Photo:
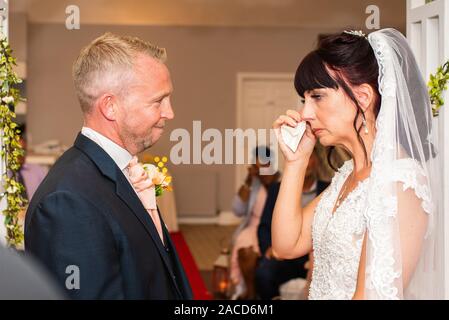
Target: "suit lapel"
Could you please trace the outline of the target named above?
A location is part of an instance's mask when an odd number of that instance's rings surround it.
[[[75,142],[74,146],[84,152],[95,164],[99,170],[116,184],[116,195],[129,207],[131,211],[143,225],[154,242],[174,284],[179,295],[181,294],[174,278],[174,273],[168,260],[169,258],[163,245],[156,228],[149,215],[129,182],[110,156],[98,145],[94,142],[80,133],[79,133]],[[161,217],[161,219],[163,230],[168,233]],[[169,239],[168,235],[165,239]]]
[[[141,222],[144,225],[158,249],[161,257],[165,264],[172,282],[179,297],[183,299],[185,295],[182,294],[175,277],[175,274],[178,273],[178,277],[184,288],[184,282],[186,278],[185,274],[181,272],[179,266],[181,265],[170,237],[158,208],[158,213],[163,231],[163,235],[166,242],[166,248],[165,248],[157,230],[149,214],[124,175],[121,173],[116,184],[116,193],[128,206],[135,215]],[[166,250],[167,247],[175,258],[176,264],[169,262],[170,257]]]
[[[161,253],[165,251],[162,242],[155,226],[151,218],[138,197],[134,190],[129,183],[125,176],[123,174],[118,177],[116,185],[116,192],[120,199],[126,203],[133,213],[140,221],[145,227]]]

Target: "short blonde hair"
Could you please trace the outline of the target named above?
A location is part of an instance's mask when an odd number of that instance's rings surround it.
[[[102,95],[107,90],[111,90],[119,95],[124,90],[128,80],[132,77],[135,59],[140,54],[144,54],[154,58],[161,62],[165,62],[166,58],[166,50],[136,37],[122,36],[115,35],[111,33],[106,33],[92,41],[89,45],[82,49],[78,57],[74,63],[72,72],[75,89],[83,112],[89,113],[96,99]]]

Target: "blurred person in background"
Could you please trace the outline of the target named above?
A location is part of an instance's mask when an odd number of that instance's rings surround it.
[[[246,300],[255,298],[255,290],[254,286],[255,270],[260,253],[257,234],[257,230],[266,200],[268,188],[279,179],[279,172],[269,175],[264,175],[260,174],[260,169],[264,167],[269,167],[272,160],[272,152],[268,147],[260,146],[254,150],[253,155],[255,159],[255,163],[248,168],[248,174],[243,185],[240,188],[233,201],[233,211],[236,216],[243,217],[243,221],[234,233],[232,240],[232,244],[230,270],[230,275],[232,287],[232,299]]]
[[[53,300],[64,299],[63,295],[56,287],[53,282],[45,272],[34,260],[27,256],[22,256],[10,249],[0,245],[0,300]]]
[[[276,258],[273,254],[271,243],[271,224],[273,212],[280,186],[280,182],[276,182],[270,186],[266,202],[258,229],[258,240],[260,248],[261,256],[256,269],[256,275],[255,279],[257,296],[264,300],[272,299],[280,295],[279,290],[280,285],[292,279],[299,278],[306,278],[307,272],[305,265],[308,260],[308,255],[290,260],[284,260]],[[302,205],[305,206],[317,196],[318,181],[317,176],[318,167],[320,166],[316,149],[309,161],[304,182],[302,201]]]

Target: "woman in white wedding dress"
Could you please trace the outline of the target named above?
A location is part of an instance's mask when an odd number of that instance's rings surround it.
[[[309,299],[364,299],[443,298],[442,242],[440,206],[440,182],[438,178],[438,160],[429,99],[426,87],[407,41],[399,32],[393,29],[384,29],[372,33],[367,37],[360,32],[347,32],[327,37],[319,43],[318,48],[305,57],[298,68],[295,79],[295,88],[304,101],[304,106],[297,111],[291,110],[277,119],[273,125],[285,158],[284,174],[273,217],[272,228],[273,253],[279,258],[290,259],[315,252]],[[300,207],[305,169],[317,139],[326,147],[341,146],[353,156],[336,173],[329,187],[305,208]],[[307,122],[307,129],[294,153],[282,140],[280,127],[284,125],[295,127],[300,121]]]

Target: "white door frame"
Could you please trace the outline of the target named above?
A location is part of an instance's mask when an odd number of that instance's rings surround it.
[[[437,67],[449,59],[449,0],[436,0],[426,4],[424,0],[407,0],[407,37],[415,54],[422,73],[427,84],[431,73],[435,73]],[[445,281],[444,285],[445,299],[449,299],[449,163],[447,162],[449,159],[449,92],[446,92],[444,98],[445,104],[442,108],[438,118],[434,118],[434,124],[438,131],[438,141],[442,164],[441,163],[443,183],[443,206],[441,211],[444,221],[444,263]]]

